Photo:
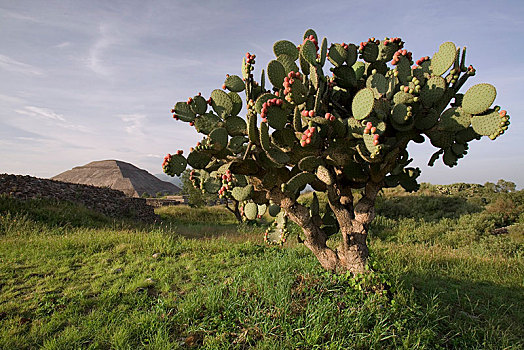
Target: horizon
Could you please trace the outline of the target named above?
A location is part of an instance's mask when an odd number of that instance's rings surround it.
[[[515,183],[518,189],[524,188],[524,155],[520,152],[524,105],[519,95],[520,82],[524,80],[521,40],[524,29],[524,4],[516,1],[501,1],[494,8],[489,1],[461,1],[430,3],[406,0],[402,5],[389,8],[388,2],[336,1],[329,7],[310,1],[301,2],[301,6],[269,0],[262,4],[238,1],[192,3],[187,1],[144,3],[138,1],[110,2],[10,1],[0,0],[0,70],[2,77],[0,88],[0,172],[49,178],[67,170],[95,161],[113,159],[130,163],[153,174],[160,174],[163,155],[182,149],[186,153],[202,137],[185,123],[173,121],[170,110],[174,104],[200,92],[207,98],[212,90],[221,86],[226,74],[239,74],[242,57],[248,52],[257,54],[256,74],[273,58],[272,43],[284,38],[299,44],[305,29],[312,28],[329,42],[361,42],[369,37],[400,36],[415,58],[433,54],[443,41],[453,41],[458,47],[467,46],[467,63],[477,68],[477,75],[470,79],[462,91],[473,85],[484,82],[492,83],[499,91],[495,103],[510,112],[511,124],[506,134],[494,141],[484,140],[471,143],[468,155],[451,170],[439,160],[432,169],[426,165],[435,149],[428,143],[408,147],[415,166],[423,170],[418,182],[436,184],[497,182],[500,178]],[[370,30],[364,27],[371,20],[377,25]]]

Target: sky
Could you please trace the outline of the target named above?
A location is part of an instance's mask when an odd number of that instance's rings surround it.
[[[434,54],[442,42],[452,41],[458,46],[467,46],[467,63],[476,67],[477,75],[469,80],[465,88],[478,83],[491,83],[497,88],[498,96],[494,103],[509,111],[511,125],[506,134],[492,142],[487,138],[470,143],[469,154],[451,169],[439,162],[432,168],[425,166],[435,148],[427,144],[408,147],[414,164],[422,169],[420,181],[441,184],[460,182],[483,183],[500,179],[515,182],[518,188],[524,188],[524,155],[522,151],[524,126],[524,100],[522,96],[524,77],[524,1],[347,1],[205,1],[106,1],[47,1],[0,0],[0,173],[24,174],[46,178],[95,160],[114,159],[129,162],[154,174],[160,173],[163,156],[182,148],[185,155],[203,137],[186,123],[173,121],[170,110],[174,104],[200,92],[207,98],[213,90],[222,86],[226,73],[240,75],[241,61],[246,52],[257,54],[256,74],[273,58],[272,44],[284,38],[299,44],[306,29],[312,28],[329,42],[360,43],[368,38],[401,37],[415,58]]]

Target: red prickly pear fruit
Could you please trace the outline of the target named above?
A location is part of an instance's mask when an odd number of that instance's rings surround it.
[[[499,115],[503,117],[506,116],[507,112],[506,110],[501,110],[499,113]]]
[[[374,134],[373,137],[374,140],[378,140],[379,139],[379,135],[378,134]]]
[[[283,103],[283,101],[281,100],[277,100],[276,103],[277,106],[281,106]]]
[[[309,117],[314,117],[315,114],[313,110],[310,110],[308,113]]]
[[[194,148],[192,147],[190,147],[190,152],[193,152]]]
[[[306,144],[304,140],[300,141],[300,143],[301,147],[305,147]]]
[[[311,142],[311,138],[307,138],[305,141],[306,144],[310,144]]]
[[[190,122],[189,123],[190,126],[194,126],[194,122],[192,121]]]
[[[226,85],[224,83],[222,86],[223,91],[224,90],[226,89]]]
[[[182,155],[183,154],[183,150],[177,150],[177,155]]]
[[[307,110],[303,110],[301,113],[302,116],[307,117],[308,115],[308,111]]]
[[[373,145],[377,146],[379,143],[379,141],[378,140],[374,140],[373,143]]]
[[[187,103],[187,104],[191,104],[193,100],[192,98],[188,98]]]
[[[371,122],[367,122],[366,127],[367,129],[368,127],[368,129],[372,127],[372,123]]]
[[[407,86],[404,87],[404,92],[408,93],[407,92],[409,91],[409,87]]]
[[[373,134],[376,132],[377,128],[375,127],[371,127],[370,132],[371,130],[372,135]]]
[[[309,137],[305,134],[303,134],[301,138],[303,140],[305,140]]]
[[[279,92],[277,90],[275,93],[275,96],[279,96]]]
[[[331,115],[330,117],[330,121],[334,121],[336,119],[335,116]]]
[[[364,134],[369,134],[370,133],[370,129],[366,128],[365,130],[364,128]]]

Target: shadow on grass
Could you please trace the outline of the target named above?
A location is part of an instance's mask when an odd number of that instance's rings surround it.
[[[399,287],[407,291],[412,290],[417,302],[425,307],[429,308],[437,303],[442,313],[449,315],[449,322],[441,322],[439,333],[450,339],[445,343],[454,344],[453,337],[460,337],[460,343],[456,346],[463,345],[469,336],[471,343],[482,343],[481,338],[490,343],[496,338],[503,339],[516,348],[524,345],[524,298],[523,289],[518,286],[504,286],[488,281],[475,281],[464,278],[456,278],[407,272],[399,276]],[[478,330],[485,330],[481,335]]]
[[[481,212],[484,208],[478,204],[472,203],[462,197],[442,196],[428,196],[423,195],[419,196],[399,196],[386,198],[382,197],[377,198],[376,213],[382,216],[394,219],[402,218],[403,217],[408,218],[423,219],[426,221],[437,221],[443,218],[459,218],[461,215]]]

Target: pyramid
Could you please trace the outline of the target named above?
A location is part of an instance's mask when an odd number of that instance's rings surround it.
[[[145,193],[153,196],[157,193],[160,192],[166,195],[178,194],[182,189],[168,182],[159,179],[145,170],[139,168],[129,163],[117,160],[103,160],[101,161],[94,161],[85,165],[76,167],[72,169],[59,174],[51,178],[53,180],[81,184],[91,185],[99,187],[107,187],[124,192],[127,196],[134,197],[138,197]]]

